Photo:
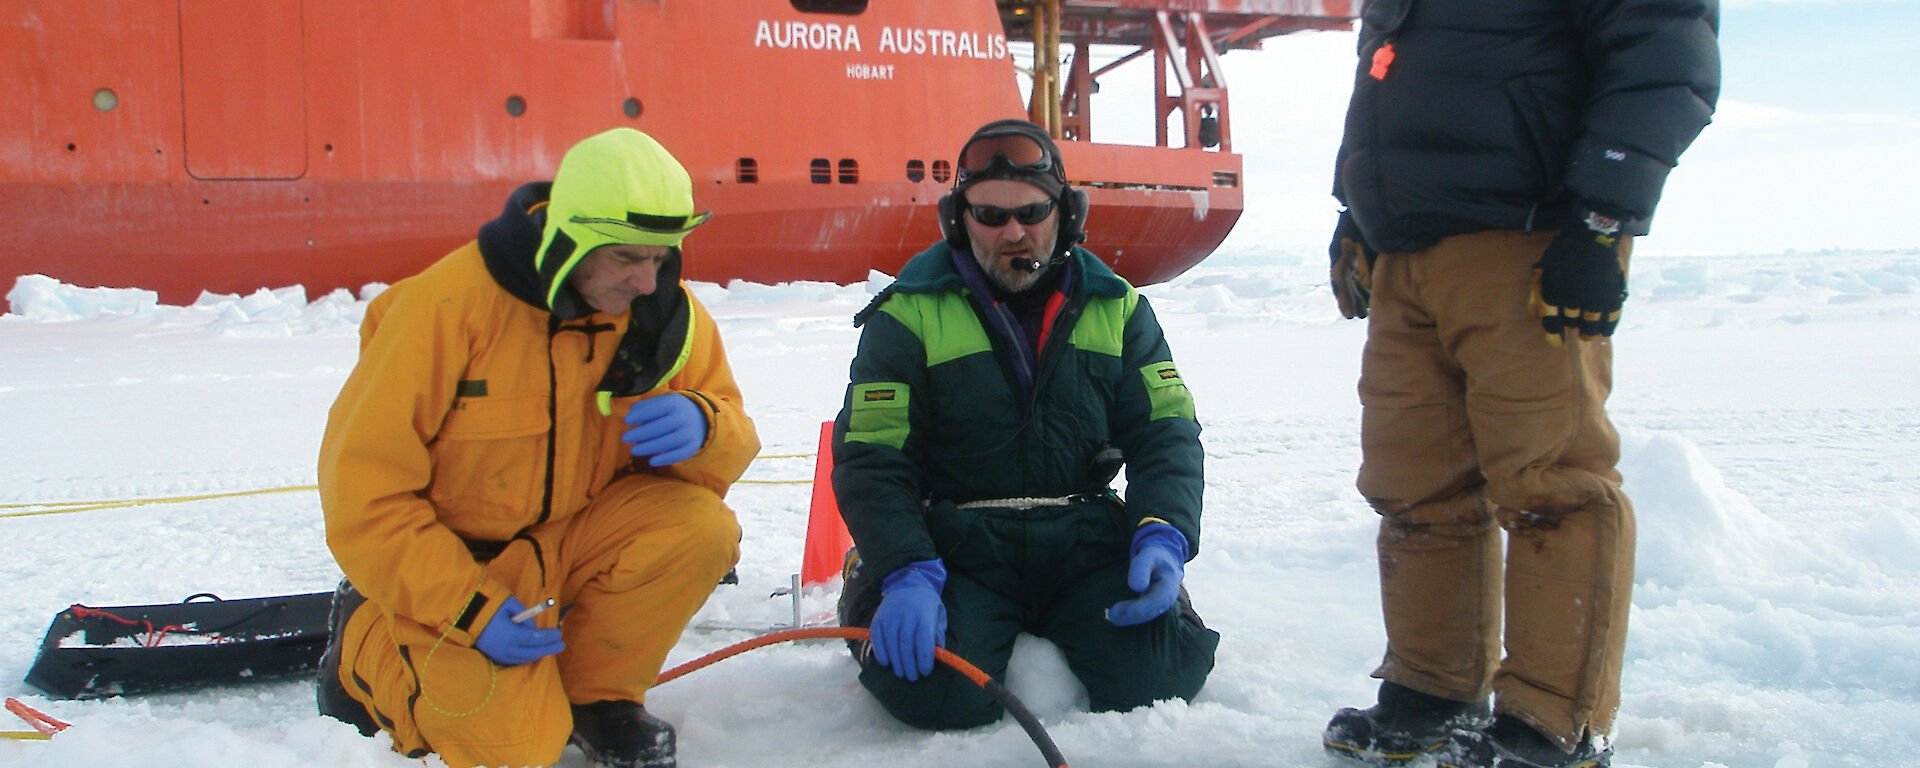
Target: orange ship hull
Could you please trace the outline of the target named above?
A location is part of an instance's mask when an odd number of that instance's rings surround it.
[[[949,157],[972,129],[991,119],[1026,116],[999,7],[990,1],[867,4],[864,0],[694,2],[686,0],[251,0],[240,10],[225,0],[0,0],[0,78],[17,89],[0,111],[0,282],[36,272],[76,285],[150,288],[168,302],[192,301],[201,290],[232,293],[301,283],[314,293],[403,278],[469,239],[523,181],[547,178],[574,141],[618,124],[645,129],[674,151],[695,179],[696,198],[715,218],[687,241],[687,277],[710,281],[858,281],[874,270],[892,274],[907,256],[940,237],[931,204],[950,187]],[[1069,179],[1090,193],[1089,246],[1137,284],[1168,280],[1207,256],[1241,214],[1240,157],[1228,151],[1065,142]]]

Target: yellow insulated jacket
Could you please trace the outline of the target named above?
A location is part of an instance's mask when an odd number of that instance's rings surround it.
[[[388,611],[436,629],[446,640],[469,645],[508,591],[486,578],[475,555],[539,523],[573,516],[617,475],[651,472],[701,485],[723,496],[760,449],[712,318],[678,279],[678,255],[662,273],[651,318],[657,340],[641,356],[665,362],[652,367],[631,365],[633,311],[618,316],[594,312],[566,320],[504,285],[524,276],[502,270],[498,255],[473,242],[372,300],[362,325],[360,359],[329,414],[318,468],[328,543],[347,578],[370,600]],[[632,458],[619,436],[627,428],[622,419],[632,401],[670,391],[688,395],[704,409],[710,431],[700,452],[685,461],[656,469]],[[595,397],[616,358],[630,370],[604,406]]]

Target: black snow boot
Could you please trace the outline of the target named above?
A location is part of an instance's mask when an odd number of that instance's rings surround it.
[[[1596,739],[1590,734],[1581,740],[1571,753],[1562,750],[1559,745],[1518,718],[1502,713],[1482,732],[1463,731],[1456,734],[1455,743],[1444,750],[1445,754],[1456,756],[1470,768],[1475,765],[1489,765],[1495,768],[1609,768],[1612,749],[1603,742],[1596,747]]]
[[[879,583],[863,565],[857,549],[849,551],[843,567],[843,580],[841,592],[837,604],[837,615],[840,626],[852,628],[869,628],[882,596]],[[856,661],[863,660],[869,649],[870,641],[847,639],[847,644]]]
[[[596,768],[676,768],[675,732],[670,724],[647,713],[640,703],[623,700],[605,700],[571,707],[574,722],[570,743],[580,748]]]
[[[1491,714],[1485,701],[1463,702],[1425,694],[1391,682],[1383,682],[1380,686],[1377,705],[1366,709],[1342,708],[1330,721],[1323,735],[1323,742],[1328,753],[1377,765],[1401,765],[1424,755],[1436,754],[1451,742],[1449,736],[1458,729],[1474,730],[1484,727]],[[1485,768],[1481,766],[1442,764],[1442,768]]]
[[[339,678],[341,659],[340,643],[345,625],[352,615],[367,600],[344,577],[336,587],[330,610],[328,642],[319,665],[317,684],[318,712],[355,726],[363,736],[371,736],[380,729],[364,706],[350,697]]]

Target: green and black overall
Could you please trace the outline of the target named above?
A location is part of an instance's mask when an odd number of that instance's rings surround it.
[[[956,264],[967,257],[941,242],[910,260],[895,283],[856,320],[864,324],[845,402],[835,424],[833,484],[840,508],[860,554],[864,582],[874,584],[907,563],[941,558],[949,574],[942,597],[950,618],[944,646],[995,678],[1003,675],[1018,632],[1053,641],[1086,688],[1093,711],[1125,710],[1170,698],[1192,699],[1212,669],[1219,634],[1203,626],[1187,602],[1138,627],[1116,627],[1103,614],[1115,602],[1138,597],[1126,582],[1131,537],[1144,518],[1156,518],[1175,526],[1198,551],[1203,454],[1191,395],[1175,368],[1163,333],[1146,300],[1084,248],[1072,250],[1065,295],[1053,303],[1038,354],[1023,354],[1021,329],[968,287]],[[907,682],[868,657],[860,681],[898,719],[921,728],[966,728],[997,721],[1002,709],[987,692],[943,666],[921,681]],[[1129,474],[1125,503],[1107,487],[1113,471],[1097,469],[1114,447],[1123,454]]]

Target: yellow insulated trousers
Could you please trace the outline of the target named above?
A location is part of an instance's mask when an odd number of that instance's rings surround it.
[[[474,648],[443,640],[431,627],[383,611],[370,601],[355,612],[343,630],[341,682],[352,697],[367,707],[403,754],[438,753],[451,767],[551,765],[559,759],[572,728],[570,705],[610,699],[643,700],[684,628],[737,559],[740,530],[734,516],[717,495],[700,486],[644,473],[615,479],[580,513],[530,529],[485,565],[488,577],[507,584],[526,605],[554,596],[562,607],[536,617],[540,627],[561,626],[566,647],[562,653],[520,666],[497,666]]]
[[[1381,255],[1373,271],[1373,296],[1361,377],[1363,463],[1356,486],[1382,516],[1377,545],[1388,650],[1375,676],[1427,693],[1458,700],[1476,700],[1494,694],[1496,710],[1519,717],[1570,747],[1587,731],[1606,734],[1616,713],[1633,573],[1634,519],[1616,468],[1620,442],[1603,409],[1611,387],[1612,340],[1600,338],[1550,345],[1528,304],[1532,267],[1556,233],[1492,231],[1448,238],[1421,252]],[[1623,269],[1632,244],[1622,246]]]

